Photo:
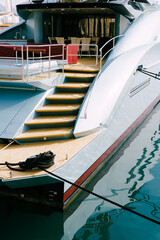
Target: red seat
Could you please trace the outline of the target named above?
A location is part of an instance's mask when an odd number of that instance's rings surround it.
[[[0,57],[15,57],[14,45],[13,47],[12,45],[5,43],[7,44],[0,44],[0,50]],[[1,45],[5,45],[3,46],[1,46]]]
[[[78,53],[78,45],[68,45],[68,64],[76,64],[77,63]]]
[[[55,45],[52,45],[51,48],[51,59],[58,59],[62,60],[63,57],[62,56],[63,45],[58,45],[59,44]],[[31,43],[26,45],[32,45],[30,46],[38,45],[36,46],[40,45],[40,48],[43,48],[47,51],[42,52],[43,56],[47,56],[48,58],[49,54],[49,46],[42,46],[47,44],[41,43],[43,44],[39,43]],[[64,59],[66,59],[66,46],[64,49]]]

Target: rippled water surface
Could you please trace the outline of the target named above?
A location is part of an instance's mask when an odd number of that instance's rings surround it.
[[[21,206],[6,200],[0,200],[1,205],[0,209],[1,223],[1,235],[7,240],[12,239],[43,240],[56,240],[60,239],[65,240],[83,240],[101,239],[110,240],[160,240],[160,225],[136,215],[96,197],[92,195],[88,195],[83,193],[74,202],[67,211],[63,213],[55,212],[46,212],[46,214],[33,213],[33,209],[25,205]],[[135,132],[121,148],[118,152],[87,187],[94,192],[106,198],[118,203],[135,211],[156,220],[160,222],[160,131],[160,103],[146,120],[142,126]]]

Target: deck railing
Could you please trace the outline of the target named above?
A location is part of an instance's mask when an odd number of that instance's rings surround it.
[[[38,64],[38,60],[40,64],[41,71],[38,71],[38,75],[41,75],[45,73],[48,74],[49,79],[51,76],[51,72],[54,72],[58,70],[62,70],[62,73],[64,73],[64,67],[66,58],[65,56],[66,50],[66,46],[63,44],[48,44],[44,45],[27,45],[25,46],[26,48],[27,74],[27,82],[29,78],[29,68],[30,64],[35,62],[36,60]],[[58,65],[56,66],[52,65],[54,59],[56,61]],[[58,51],[57,53],[55,52]],[[36,57],[35,55],[36,53]],[[39,57],[38,55],[39,53]]]
[[[27,82],[31,77],[42,74],[48,74],[49,79],[51,77],[51,73],[57,70],[61,70],[63,74],[65,65],[66,63],[71,65],[76,63],[77,66],[82,65],[82,63],[77,63],[77,59],[85,57],[89,59],[89,57],[95,58],[95,64],[91,64],[87,62],[84,66],[98,66],[98,46],[94,44],[70,44],[66,46],[65,44],[48,44],[44,45],[35,44],[22,46],[18,45],[14,45],[0,44],[0,59],[6,59],[10,60],[11,65],[10,69],[8,68],[6,72],[6,76],[13,76],[13,80],[17,78],[14,76],[18,76],[18,79],[21,79]],[[56,60],[57,66],[54,67],[54,63],[53,60]],[[82,49],[89,49],[89,51],[82,52]],[[78,47],[77,51],[74,51],[74,47]],[[90,51],[91,48],[94,49],[94,53]],[[0,76],[2,72],[0,68]],[[75,63],[74,57],[76,59]],[[5,60],[4,63],[5,65]]]
[[[98,46],[95,44],[67,44],[67,48],[65,44],[51,44],[41,45],[37,44],[21,46],[19,45],[8,45],[0,44],[0,58],[14,60],[16,66],[18,66],[21,71],[21,79],[28,81],[30,76],[43,74],[47,73],[49,78],[51,77],[51,72],[55,71],[57,70],[53,64],[53,60],[60,60],[58,64],[57,68],[62,70],[62,73],[64,73],[65,64],[73,64],[80,65],[74,59],[85,57],[90,57],[95,58],[95,64],[84,64],[84,66],[98,66],[100,63],[100,68],[99,72],[96,77],[96,78],[92,84],[92,87],[89,93],[86,106],[84,113],[85,117],[87,117],[87,110],[90,99],[92,92],[93,87],[95,83],[101,74],[102,64],[103,61],[110,52],[112,50],[116,47],[114,43],[116,39],[125,36],[123,35],[119,35],[114,37],[108,41],[100,48],[98,53]],[[103,54],[105,47],[113,40],[113,47],[111,48]],[[61,47],[61,51],[55,54],[53,51],[53,48]],[[9,56],[3,56],[4,50],[9,50]],[[39,63],[40,68],[34,68],[34,65],[31,63]],[[69,51],[70,47],[77,47],[77,51]],[[94,54],[91,53],[91,48],[94,49]],[[81,49],[85,49],[84,53]],[[7,71],[9,72],[10,70],[8,67]],[[72,58],[71,62],[68,61]],[[31,64],[33,65],[31,69]]]
[[[18,76],[18,79],[24,80],[28,81],[31,76],[37,76],[41,74],[48,74],[49,78],[51,75],[51,71],[56,71],[57,69],[61,69],[63,73],[64,71],[64,67],[66,59],[65,54],[66,56],[66,46],[62,44],[51,44],[41,45],[37,44],[21,46],[20,45],[16,45],[0,44],[0,59],[8,60],[9,61],[4,61],[0,64],[2,64],[7,67],[8,64],[10,64],[10,68],[7,68],[7,70],[4,77],[4,70],[3,72],[1,67],[0,72],[0,76],[2,76],[2,71],[3,73],[4,78],[7,78],[7,76],[13,77],[13,80],[17,78],[14,76]],[[54,64],[52,60],[56,60],[56,64]]]
[[[115,40],[118,38],[120,38],[124,36],[125,35],[118,35],[114,37],[109,40],[99,49],[100,55],[100,71],[102,67],[102,62],[105,57],[106,59],[106,57],[111,51],[115,49],[116,45],[115,47]],[[111,49],[110,47],[108,51],[104,53],[104,56],[103,53],[103,49],[111,42],[113,42],[113,46]]]
[[[79,43],[81,44],[68,44],[67,49],[67,64],[73,65],[72,64],[71,62],[69,62],[70,57],[73,58],[73,64],[75,64],[75,62],[77,67],[78,66],[82,66],[93,67],[98,66],[99,55],[98,52],[98,46],[95,44],[83,44]],[[83,59],[85,57],[89,59],[90,58],[95,58],[95,64],[88,64],[90,63],[86,61],[86,63],[77,63],[77,58]],[[73,50],[71,51],[70,52],[70,47],[73,47]]]
[[[87,112],[88,106],[92,92],[93,87],[95,83],[98,79],[101,73],[102,67],[102,63],[104,58],[106,58],[111,51],[114,50],[116,46],[115,45],[115,40],[118,38],[125,36],[126,35],[118,35],[114,37],[109,40],[99,49],[100,55],[99,54],[100,62],[100,69],[91,87],[92,87],[89,93],[87,94],[89,94],[86,105],[84,113],[84,117],[87,118]],[[111,48],[103,54],[103,49],[111,42],[113,41],[113,47]]]
[[[37,76],[41,74],[48,74],[49,79],[51,76],[51,72],[55,71],[58,69],[64,73],[65,64],[87,66],[89,67],[94,66],[94,67],[100,65],[100,69],[97,80],[101,72],[102,64],[103,59],[107,56],[110,51],[115,48],[114,43],[115,39],[125,35],[118,35],[111,39],[107,42],[100,48],[98,53],[98,46],[95,44],[68,44],[67,46],[64,44],[48,44],[44,45],[44,44],[38,45],[40,44],[24,45],[26,46],[1,44],[0,47],[0,58],[13,60],[12,65],[14,61],[14,67],[10,69],[7,69],[6,74],[11,75],[10,71],[17,71],[19,78],[20,79],[28,81],[31,76]],[[88,58],[95,58],[95,63],[88,62],[83,65],[81,60],[81,64],[77,63],[77,58],[82,60],[85,56],[86,60]],[[113,40],[113,47],[103,54],[104,48]],[[51,60],[56,60],[56,64],[54,66],[54,62]],[[0,75],[2,70],[0,69]],[[92,53],[91,51],[92,48]],[[8,56],[7,54],[8,51]],[[100,51],[100,56],[99,54]],[[21,73],[21,78],[20,76]]]

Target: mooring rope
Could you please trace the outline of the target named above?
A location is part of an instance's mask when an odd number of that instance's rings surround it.
[[[0,148],[0,152],[5,149],[9,147],[10,145],[14,143],[14,141],[11,141],[11,142],[1,149]]]
[[[26,161],[15,163],[10,163],[6,161],[5,163],[0,163],[0,165],[6,165],[9,169],[17,171],[25,171],[30,170],[34,168],[43,168],[43,169],[51,167],[54,163],[54,160],[55,154],[54,154],[50,151],[42,153],[41,153],[37,155],[33,156],[30,157],[26,159]],[[15,166],[18,166],[18,168],[15,168]]]
[[[52,176],[56,177],[57,178],[74,186],[86,192],[103,200],[110,203],[123,209],[145,219],[157,224],[160,225],[160,222],[145,215],[135,211],[116,202],[102,196],[91,191],[76,184],[71,182],[70,181],[59,176],[45,169],[41,168],[39,168]]]
[[[4,163],[0,163],[0,165],[6,165],[9,169],[19,171],[25,171],[30,170],[34,168],[37,168],[56,178],[61,180],[64,182],[68,183],[73,186],[101,199],[114,205],[125,210],[134,214],[145,219],[157,224],[160,225],[160,222],[145,215],[135,211],[134,210],[120,204],[116,202],[102,196],[74,183],[66,179],[51,172],[45,169],[51,167],[54,163],[55,154],[50,151],[47,152],[41,153],[39,155],[31,156],[31,157],[26,159],[26,161],[17,163],[10,163],[6,162]],[[11,166],[15,166],[18,165],[18,168],[14,168]]]

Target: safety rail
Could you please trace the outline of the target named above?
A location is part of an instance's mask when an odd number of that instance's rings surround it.
[[[26,52],[27,78],[27,82],[29,78],[29,65],[31,62],[32,60],[33,64],[36,60],[39,60],[41,64],[40,65],[42,72],[40,73],[48,73],[49,79],[51,76],[51,71],[57,70],[52,66],[52,60],[61,60],[61,64],[60,61],[59,61],[58,68],[58,69],[62,69],[62,73],[64,73],[64,69],[65,53],[65,45],[63,44],[56,44],[46,45],[42,44],[44,45],[26,45],[26,51],[23,47],[23,51],[25,50]],[[43,61],[43,60],[46,61],[47,64],[45,66]],[[58,53],[55,52],[58,51]],[[55,49],[58,48],[60,49]],[[60,54],[59,52],[60,50]],[[45,70],[44,68],[45,67]]]
[[[64,74],[64,67],[66,63],[71,65],[76,63],[77,66],[81,65],[82,66],[98,66],[99,55],[98,54],[98,46],[95,44],[67,44],[69,45],[61,44],[28,44],[24,46],[20,45],[0,44],[0,59],[9,59],[12,63],[12,67],[7,69],[6,75],[13,76],[14,80],[16,75],[21,80],[28,81],[31,76],[43,74],[47,72],[50,79],[51,75],[51,71],[54,71],[54,64],[52,60],[56,60],[58,63],[58,69],[61,69]],[[85,64],[74,62],[74,57],[77,61],[78,58],[82,58],[84,57],[88,58],[90,57],[95,58],[95,64],[91,64],[90,63]],[[93,54],[90,50],[91,48],[94,49]],[[12,73],[16,71],[15,76]],[[0,70],[0,77],[1,75],[1,68]]]
[[[100,63],[100,69],[92,85],[92,89],[90,90],[85,109],[84,114],[87,118],[87,110],[93,87],[95,83],[99,77],[101,73],[102,67],[102,62],[104,58],[108,55],[108,53],[116,47],[114,43],[115,39],[125,36],[123,35],[117,35],[108,41],[99,49],[100,55],[98,53],[98,46],[95,44],[67,44],[69,45],[61,44],[29,44],[24,46],[16,45],[4,44],[0,44],[0,58],[7,59],[15,60],[15,65],[21,66],[22,76],[22,80],[29,80],[29,74],[32,75],[29,71],[35,68],[29,69],[30,64],[39,61],[42,72],[38,69],[38,73],[47,73],[50,79],[51,75],[51,71],[55,70],[51,63],[53,59],[57,60],[57,59],[61,60],[61,64],[58,65],[58,69],[62,69],[62,73],[64,73],[64,68],[65,64],[75,64],[74,59],[85,57],[95,57],[95,65],[84,64],[86,66],[98,66],[98,59]],[[103,56],[103,49],[113,40],[113,47],[107,50]],[[53,49],[58,47],[62,50],[56,54],[54,53]],[[4,54],[4,49],[9,51],[9,56]],[[95,48],[94,54],[91,54],[90,48]],[[43,60],[47,60],[45,66],[45,70],[44,67]],[[70,46],[72,46],[72,51],[70,51]],[[82,50],[82,49],[84,49],[85,55]],[[73,58],[70,63],[70,58]],[[77,61],[76,62],[76,66],[78,66]],[[48,62],[48,67],[46,66]],[[3,47],[3,51],[1,51],[2,49]],[[82,66],[83,64],[79,64]],[[88,52],[88,54],[85,53]]]
[[[76,63],[76,66],[84,66],[93,67],[98,66],[99,55],[98,54],[98,46],[95,44],[83,44],[79,43],[81,44],[68,44],[67,47],[67,64],[69,64],[71,65]],[[95,56],[95,64],[91,64],[91,65],[87,63],[85,64],[79,64],[77,63],[77,59],[78,57],[82,58],[84,57],[91,58],[89,57],[94,58]],[[93,54],[92,54],[92,50],[90,50],[94,48],[95,50],[93,52],[95,53]],[[72,47],[72,49],[69,48]]]
[[[100,55],[100,71],[102,67],[102,62],[103,60],[109,53],[110,52],[115,49],[116,45],[115,47],[115,39],[125,36],[124,34],[122,35],[118,35],[114,37],[109,40],[99,49]],[[112,40],[113,42],[113,47],[111,48],[103,55],[102,50],[103,52],[104,47],[106,47]]]
[[[99,77],[101,73],[102,67],[102,62],[104,58],[108,55],[108,53],[115,49],[116,45],[115,47],[115,39],[118,38],[125,36],[124,34],[122,35],[118,35],[114,37],[109,40],[99,49],[100,55],[99,54],[100,62],[100,69],[91,87],[92,87],[88,97],[87,102],[84,113],[84,117],[87,118],[87,110],[89,102],[92,92],[93,87],[95,83]],[[104,47],[106,47],[112,40],[113,42],[113,47],[111,48],[103,55],[102,50],[103,52]]]
[[[8,65],[9,61],[10,66],[11,67],[7,69],[6,75],[12,75],[14,80],[14,74],[12,74],[16,71],[19,72],[18,78],[24,80],[28,81],[30,76],[31,76],[39,74],[48,73],[49,77],[51,76],[51,71],[55,71],[56,69],[54,68],[62,69],[62,73],[64,73],[64,68],[66,56],[66,45],[64,44],[33,44],[23,46],[23,45],[0,44],[0,59],[3,59],[8,60],[7,62],[5,61],[2,63],[3,67]],[[57,66],[54,65],[53,61],[50,60],[56,60],[57,64]],[[2,72],[2,71],[1,67],[0,70],[0,76]]]

